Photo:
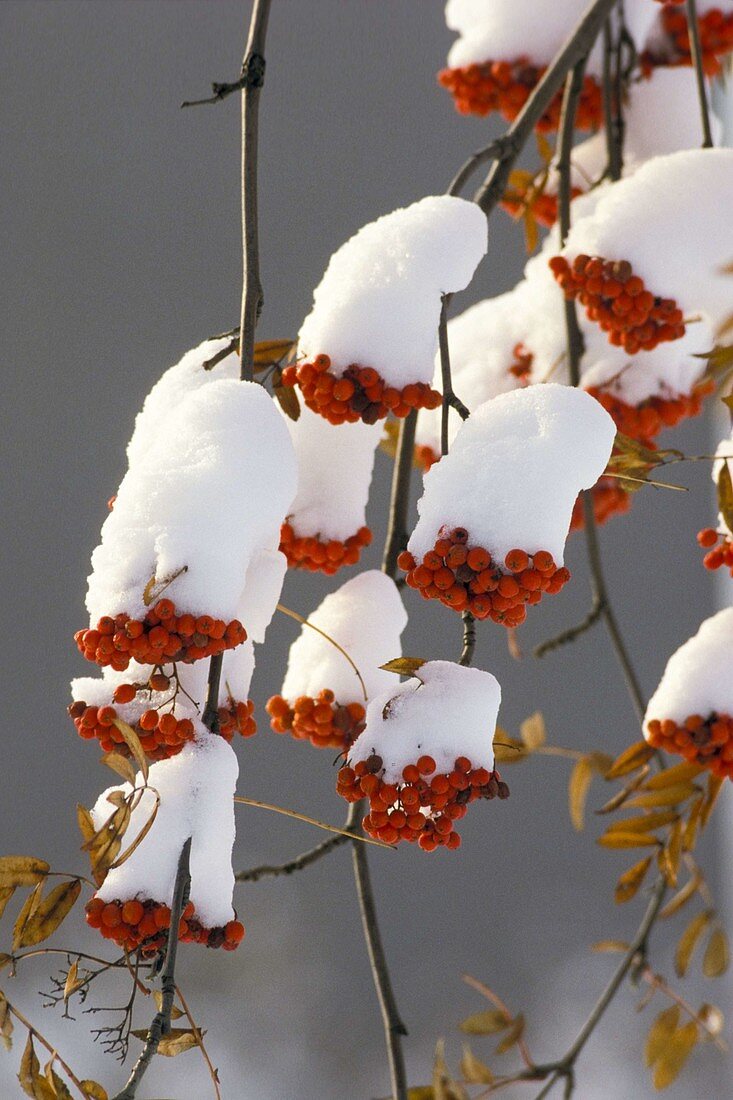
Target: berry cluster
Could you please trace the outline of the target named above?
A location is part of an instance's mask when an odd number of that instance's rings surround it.
[[[219,733],[226,741],[231,742],[236,731],[245,738],[253,736],[257,731],[257,725],[254,715],[254,701],[250,699],[246,702],[236,701],[230,697],[226,706],[219,706],[218,713]]]
[[[604,524],[614,516],[628,512],[631,506],[631,496],[626,490],[622,488],[617,479],[613,478],[601,477],[591,490],[595,520],[597,524]],[[580,495],[574,504],[569,531],[583,530],[585,524],[582,497]]]
[[[383,760],[373,752],[368,759],[339,769],[336,791],[350,803],[365,797],[369,799],[370,810],[363,820],[364,829],[370,835],[392,845],[401,840],[418,843],[424,851],[433,851],[441,845],[453,850],[459,846],[462,840],[453,825],[465,815],[468,803],[480,799],[507,798],[510,790],[496,771],[490,772],[484,767],[475,768],[467,757],[457,757],[451,773],[436,773],[436,761],[428,755],[420,756],[416,763],[405,766],[399,783],[387,783],[384,779]]]
[[[364,525],[355,534],[342,541],[333,539],[325,542],[314,536],[297,536],[289,523],[285,522],[281,527],[280,550],[285,555],[289,568],[299,568],[331,575],[335,574],[342,566],[357,564],[362,550],[372,542],[372,531]]]
[[[556,194],[542,192],[530,198],[528,189],[524,193],[515,192],[510,195],[505,195],[501,202],[501,207],[514,218],[522,216],[527,208],[538,224],[546,228],[552,228],[558,218],[558,198]],[[571,199],[575,198],[582,193],[581,189],[571,186]]]
[[[109,666],[118,671],[126,670],[132,658],[139,663],[156,665],[166,661],[183,661],[188,663],[208,657],[237,646],[246,640],[246,632],[238,618],[229,622],[206,615],[178,614],[172,600],[160,599],[146,614],[143,620],[132,619],[125,613],[100,618],[95,628],[80,630],[74,636],[78,648],[85,658],[103,667]]]
[[[140,717],[134,727],[147,757],[154,761],[170,758],[180,752],[184,745],[194,739],[195,732],[193,723],[189,718],[178,719],[170,712],[163,713],[154,709],[147,709]],[[122,735],[114,723],[115,718],[123,718],[113,706],[89,706],[83,701],[75,701],[69,706],[68,711],[80,736],[88,740],[96,738],[104,752],[114,751],[125,758],[131,756],[131,752]]]
[[[578,299],[583,305],[589,319],[597,323],[608,335],[609,342],[633,355],[642,350],[652,350],[661,342],[676,340],[686,333],[682,312],[673,300],[656,297],[646,288],[642,279],[634,273],[629,261],[612,261],[580,254],[576,257],[571,265],[564,256],[553,256],[548,263],[567,299]]]
[[[409,551],[403,551],[398,560],[400,567],[406,571],[406,582],[426,599],[436,599],[456,611],[470,610],[479,621],[488,618],[507,627],[519,626],[526,617],[526,604],[538,604],[544,593],[557,594],[571,576],[565,567],[557,568],[550,552],[539,550],[533,556],[520,549],[510,550],[502,566],[493,561],[489,552],[480,546],[469,547],[469,532],[464,528],[442,528],[433,550],[427,552],[419,564]]]
[[[733,778],[733,716],[713,712],[704,717],[695,714],[688,717],[681,726],[674,721],[653,719],[647,723],[648,740],[653,747],[681,755],[689,762],[698,764],[710,770],[715,776]]]
[[[705,528],[698,533],[697,538],[699,545],[708,551],[703,559],[703,563],[706,568],[712,571],[724,566],[729,569],[733,577],[733,540],[729,534],[723,534],[712,528]]]
[[[534,354],[520,341],[515,344],[512,350],[513,359],[508,368],[508,373],[517,378],[522,385],[528,385],[530,381],[530,376],[534,358]]]
[[[290,733],[296,740],[306,740],[318,748],[333,748],[343,751],[349,748],[364,727],[365,709],[361,703],[340,704],[336,702],[334,692],[324,688],[316,698],[305,696],[299,697],[292,706],[281,695],[273,696],[265,707],[271,718],[272,729],[278,733]]]
[[[483,117],[498,110],[507,121],[514,121],[545,72],[545,67],[533,65],[524,57],[513,62],[503,61],[489,61],[458,68],[441,70],[438,75],[438,82],[452,94],[457,111],[462,114],[473,114]],[[589,130],[598,128],[602,122],[602,94],[600,86],[591,76],[585,76],[576,115],[576,129]],[[562,92],[558,92],[536,126],[539,132],[550,132],[558,129],[561,114]]]
[[[721,72],[720,58],[733,50],[733,13],[724,14],[720,9],[714,8],[698,16],[698,22],[703,68],[707,76],[711,77],[717,75]],[[662,12],[662,22],[664,30],[673,43],[675,54],[672,64],[688,66],[692,65],[692,58],[687,17],[684,11],[674,10],[679,6],[674,3],[667,3]]]
[[[162,949],[167,941],[171,918],[171,912],[168,906],[152,900],[141,901],[136,900],[106,902],[94,896],[86,905],[86,920],[91,927],[98,929],[105,938],[112,940],[127,952],[139,951],[144,956],[152,956]],[[237,920],[230,921],[223,927],[205,928],[196,917],[193,904],[189,901],[184,910],[179,925],[178,936],[179,942],[196,943],[213,948],[223,947],[227,951],[235,950],[246,934],[243,925]]]
[[[673,427],[683,420],[700,414],[704,398],[714,391],[714,383],[711,381],[695,386],[689,395],[681,395],[672,399],[654,395],[634,406],[598,387],[589,387],[587,391],[591,396],[595,397],[611,416],[620,432],[650,447],[663,429]]]
[[[387,385],[374,368],[353,364],[347,367],[340,376],[330,373],[331,360],[327,354],[319,354],[312,360],[289,366],[283,371],[282,382],[285,386],[298,386],[308,407],[335,425],[361,421],[372,425],[390,413],[399,418],[405,418],[411,410],[423,408],[434,409],[441,405],[442,397],[427,384],[420,382],[408,384],[401,390]]]

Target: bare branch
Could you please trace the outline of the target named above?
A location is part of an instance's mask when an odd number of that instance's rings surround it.
[[[696,0],[685,0],[692,61],[695,69],[703,137],[702,148],[712,148],[713,144],[706,83],[703,65],[702,49],[700,39]]]

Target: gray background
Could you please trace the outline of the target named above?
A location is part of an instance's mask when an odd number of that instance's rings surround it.
[[[143,397],[161,371],[202,338],[237,323],[240,272],[237,102],[180,112],[180,100],[207,94],[209,81],[237,75],[249,13],[247,2],[8,2],[0,5],[2,108],[4,406],[3,703],[5,732],[0,773],[0,851],[35,853],[66,869],[85,869],[74,821],[75,802],[90,804],[109,779],[65,717],[68,678],[85,672],[71,635],[84,621],[85,576],[108,498],[122,476],[124,445]],[[566,814],[566,763],[539,758],[509,773],[513,798],[469,813],[458,853],[376,853],[372,861],[381,920],[400,1005],[411,1032],[406,1047],[412,1084],[428,1080],[432,1045],[445,1034],[453,1063],[460,1049],[456,1022],[483,1004],[459,979],[470,970],[529,1015],[529,1040],[538,1060],[564,1050],[611,971],[612,960],[586,951],[592,940],[630,935],[641,904],[614,910],[611,885],[628,861],[596,849],[593,834],[572,834]],[[260,337],[294,335],[330,254],[353,231],[376,216],[445,186],[464,157],[496,130],[479,121],[460,119],[434,80],[450,41],[437,0],[274,0],[268,47],[268,80],[262,102],[261,241],[266,302]],[[239,888],[236,903],[249,935],[237,955],[184,949],[179,978],[206,1027],[226,1100],[369,1100],[388,1091],[380,1023],[362,940],[347,854],[343,850],[297,877]],[[610,586],[647,690],[652,690],[669,654],[714,609],[715,587],[701,568],[692,537],[714,514],[706,466],[678,471],[695,494],[643,492],[630,517],[617,520],[602,535]],[[512,661],[499,628],[481,628],[477,662],[495,672],[503,684],[502,724],[511,729],[540,707],[555,743],[617,751],[638,732],[602,629],[542,663]],[[241,791],[339,822],[344,810],[335,794],[331,755],[270,734],[261,706],[279,686],[294,624],[277,621],[259,658],[254,688],[261,733],[239,746]],[[622,1100],[653,1095],[639,1055],[653,1008],[637,1019],[632,991],[624,990],[579,1064],[578,1100]],[[88,1016],[72,1024],[39,1007],[47,961],[30,962],[7,992],[36,1016],[81,1074],[119,1084],[123,1072],[87,1042]],[[240,807],[236,866],[289,857],[319,839],[311,828]],[[582,540],[575,537],[567,555],[576,582],[532,614],[520,637],[525,649],[584,614],[588,599]],[[509,287],[522,270],[522,233],[500,212],[492,222],[490,253],[461,305]],[[406,652],[450,658],[459,652],[458,620],[410,597]],[[206,1073],[193,1053],[155,1066],[140,1096],[191,1100],[208,1095]],[[731,1093],[726,1063],[714,1050],[698,1051],[670,1098],[725,1097]],[[288,578],[285,602],[306,614],[336,582],[297,576]],[[376,538],[365,564],[378,563],[390,463],[380,454],[370,512]],[[708,450],[714,429],[699,423],[678,433],[675,442],[692,452]],[[18,1050],[0,1057],[0,1093],[16,1097]],[[730,1009],[730,986],[686,982],[691,1000],[716,999]],[[653,964],[667,969],[676,925],[655,934]],[[73,917],[58,942],[100,946]],[[710,837],[702,853],[716,880],[723,859]],[[510,1066],[479,1039],[475,1047],[497,1070]],[[114,1004],[123,996],[110,982],[101,1003]]]

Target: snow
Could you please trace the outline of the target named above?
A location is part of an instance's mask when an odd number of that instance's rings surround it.
[[[204,341],[184,354],[180,361],[165,371],[146,397],[142,408],[136,418],[134,431],[126,449],[130,466],[139,459],[153,442],[172,412],[188,394],[220,378],[238,379],[240,370],[239,356],[235,352],[229,353],[213,370],[205,370],[203,364],[211,359],[229,344],[229,337]]]
[[[592,215],[580,218],[572,227],[562,254],[572,261],[578,254],[595,255],[611,260],[627,260],[653,294],[676,301],[687,317],[703,312],[715,327],[730,313],[731,278],[722,271],[733,255],[733,220],[725,214],[733,198],[733,149],[685,150],[650,159],[632,175],[608,188]]]
[[[535,0],[447,0],[445,11],[446,25],[461,35],[451,48],[448,57],[448,67],[455,68],[488,61],[528,59],[531,65],[545,66],[554,58],[588,10],[588,0],[555,0],[550,4],[542,4]],[[626,0],[624,8],[626,26],[639,50],[658,14],[655,5],[646,0]],[[590,54],[587,72],[596,75],[601,72],[601,48],[597,45]]]
[[[492,674],[472,667],[464,667],[448,661],[430,661],[421,666],[415,676],[401,684],[393,674],[393,684],[373,698],[367,707],[366,726],[349,751],[349,762],[352,766],[375,753],[382,758],[386,783],[401,782],[403,767],[416,762],[421,755],[429,755],[434,759],[439,773],[448,773],[453,769],[457,756],[467,756],[475,768],[483,767],[492,772],[494,764],[493,740],[501,698],[500,685]]]
[[[690,716],[697,715],[706,718],[713,712],[720,714],[733,715],[733,679],[730,674],[733,648],[733,608],[727,608],[704,620],[696,634],[687,641],[670,657],[661,680],[648,705],[645,717],[645,728],[652,719],[662,720],[669,719],[680,725]]]
[[[514,348],[525,337],[532,305],[527,284],[523,281],[507,293],[479,302],[448,322],[448,335],[453,389],[470,412],[486,400],[518,387],[521,381],[507,370],[515,359]],[[436,454],[440,454],[442,408],[434,410],[420,410],[417,423],[416,444],[430,447]],[[449,443],[454,438],[461,422],[458,412],[451,408],[449,419]],[[440,359],[437,355],[432,388],[442,390]]]
[[[477,205],[451,196],[431,196],[382,217],[362,228],[333,254],[325,274],[314,294],[314,305],[299,333],[298,357],[312,358],[321,352],[331,357],[331,371],[338,376],[351,364],[375,368],[388,385],[401,388],[413,382],[429,383],[432,377],[442,294],[466,288],[487,248],[487,221]]]
[[[161,801],[154,823],[137,848],[121,866],[109,872],[97,895],[105,901],[139,899],[152,899],[171,906],[180,852],[188,836],[192,838],[190,861],[191,881],[190,899],[202,924],[207,928],[223,926],[234,917],[232,902],[234,882],[231,859],[235,830],[233,797],[238,773],[237,758],[229,744],[199,726],[196,742],[185,746],[176,757],[151,765],[147,788],[133,813],[122,843],[123,852],[132,844],[153,812],[156,790]],[[92,811],[95,826],[99,829],[115,809],[106,798],[114,789],[129,795],[131,787],[125,784],[103,792]],[[142,776],[137,775],[136,788],[144,787]]]
[[[381,670],[379,666],[402,655],[400,637],[407,623],[407,616],[398,590],[393,580],[378,570],[370,570],[358,574],[324,599],[307,620],[335,640],[349,655],[360,672],[368,699],[394,681],[394,674]],[[309,626],[303,626],[299,636],[290,648],[287,671],[282,688],[282,696],[292,703],[300,696],[317,697],[322,689],[331,689],[340,704],[364,701],[364,692],[352,667],[341,652]]]
[[[469,545],[482,547],[501,563],[510,549],[519,548],[531,554],[543,549],[551,553],[557,565],[561,565],[573,506],[580,490],[592,486],[604,471],[613,446],[616,425],[598,402],[581,390],[551,383],[505,393],[481,405],[461,427],[448,454],[425,475],[423,496],[418,503],[419,519],[407,547],[419,561],[433,547],[442,527],[465,527],[469,533]]]
[[[298,486],[296,495],[288,513],[287,519],[297,537],[318,537],[323,543],[332,540],[345,541],[365,525],[365,516],[376,452],[382,432],[382,424],[367,425],[361,422],[335,426],[302,404],[298,421],[286,420],[295,452],[298,468]]]
[[[231,620],[238,615],[246,571],[261,550],[277,551],[280,527],[296,490],[296,461],[288,431],[270,396],[258,384],[221,379],[190,393],[174,408],[156,439],[129,469],[119,489],[115,505],[102,527],[102,540],[92,556],[87,605],[93,624],[100,616],[124,613],[141,620],[147,611],[142,594],[153,575],[164,589],[179,611]],[[244,610],[245,629],[249,616],[261,623],[268,610],[260,605],[259,591],[251,585],[247,595],[253,600]],[[267,597],[271,599],[274,585],[267,585]]]

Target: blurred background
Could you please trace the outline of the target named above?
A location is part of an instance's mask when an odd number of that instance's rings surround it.
[[[75,823],[75,802],[91,805],[110,779],[65,715],[70,677],[86,673],[71,636],[82,625],[89,556],[124,468],[124,447],[145,394],[163,370],[199,341],[238,323],[240,280],[238,100],[182,111],[181,100],[208,95],[210,82],[238,76],[249,17],[248,2],[5,1],[0,7],[3,202],[4,492],[2,583],[4,737],[0,775],[0,852],[35,854],[61,869],[87,871]],[[539,757],[507,772],[512,799],[479,806],[465,818],[461,850],[427,856],[416,850],[370,853],[381,924],[401,1011],[410,1031],[405,1043],[411,1084],[428,1083],[435,1040],[444,1035],[451,1064],[460,1056],[459,1020],[485,1005],[460,979],[471,972],[528,1017],[528,1041],[537,1061],[564,1052],[607,980],[616,960],[588,952],[594,940],[631,937],[645,901],[613,907],[613,883],[630,860],[596,847],[597,820],[578,836],[567,819],[567,761]],[[438,0],[274,0],[268,39],[267,82],[261,105],[260,222],[265,304],[259,338],[294,337],[331,253],[364,222],[445,187],[464,158],[498,131],[497,125],[459,117],[435,79],[451,41]],[[224,1100],[373,1100],[389,1091],[381,1025],[361,932],[348,852],[343,848],[299,875],[238,887],[235,902],[248,937],[236,955],[183,948],[178,974],[220,1073]],[[653,690],[669,655],[714,609],[719,593],[703,567],[693,534],[715,517],[709,467],[701,462],[673,470],[689,494],[643,490],[630,513],[603,529],[602,543],[610,590],[647,694]],[[553,743],[616,753],[639,734],[603,627],[539,662],[531,657],[533,645],[584,616],[589,599],[583,539],[575,535],[567,550],[575,583],[534,611],[518,636],[525,658],[512,659],[503,630],[481,626],[476,661],[503,683],[502,725],[511,731],[540,708]],[[271,734],[263,704],[279,688],[296,624],[282,617],[272,625],[253,680],[260,733],[238,746],[241,792],[339,823],[345,810],[335,793],[332,754]],[[626,1100],[653,1095],[641,1058],[645,1033],[662,1000],[637,1017],[638,990],[623,989],[578,1064],[578,1100]],[[100,1017],[41,1008],[50,962],[42,957],[2,982],[9,996],[32,1016],[82,1077],[96,1077],[114,1092],[127,1074],[88,1037]],[[239,806],[235,867],[282,861],[322,839],[312,827]],[[522,231],[501,211],[492,218],[489,254],[457,308],[513,286],[524,264]],[[451,658],[460,652],[460,623],[408,593],[406,653]],[[206,1069],[196,1051],[155,1064],[139,1097],[193,1100],[211,1095]],[[733,1094],[730,1062],[708,1045],[695,1053],[669,1098],[725,1098]],[[721,903],[731,902],[729,852],[722,806],[700,853]],[[379,565],[391,462],[379,454],[369,513],[376,538],[363,565]],[[348,572],[334,579],[289,575],[283,602],[306,615]],[[699,961],[684,984],[690,1002],[715,1001],[730,1015],[731,981],[698,979]],[[725,425],[696,421],[668,439],[689,453],[708,453]],[[667,921],[654,933],[652,965],[671,976],[671,949],[683,925]],[[11,1054],[0,1053],[0,1096],[17,1096],[21,1037]],[[97,950],[78,912],[54,942]],[[112,979],[95,989],[93,1004],[119,1005],[127,992]],[[494,1057],[491,1040],[477,1039],[473,1049],[500,1073],[516,1062]],[[5,916],[0,950],[9,945],[12,907]],[[589,805],[599,807],[608,793],[596,784]],[[533,1096],[538,1088],[522,1085],[506,1097]],[[136,1025],[146,1027],[153,1010],[144,1004]]]

